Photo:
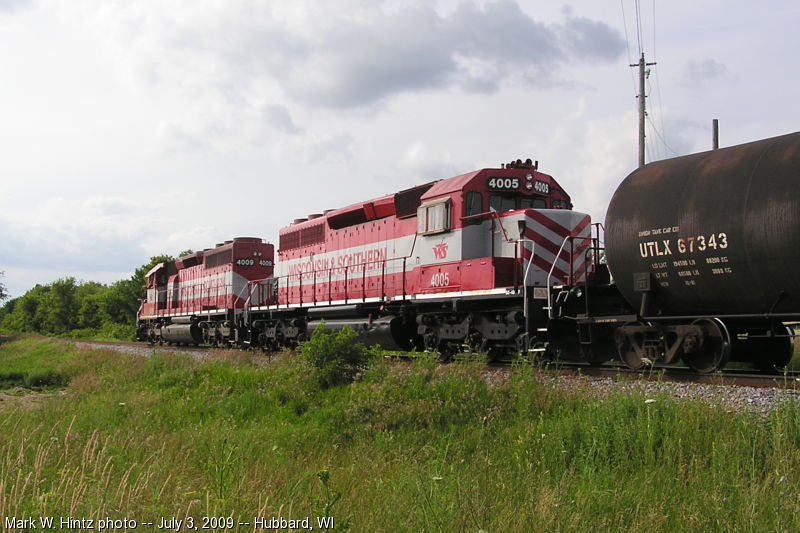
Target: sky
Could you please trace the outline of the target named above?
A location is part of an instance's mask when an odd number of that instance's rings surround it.
[[[791,58],[800,47],[800,4],[795,0],[706,0],[702,1],[608,0],[543,1],[285,0],[0,0],[0,249],[0,279],[13,297],[62,277],[107,283],[126,278],[154,255],[206,248],[237,236],[255,236],[277,243],[278,230],[297,218],[385,195],[425,182],[530,157],[569,192],[575,208],[601,221],[614,188],[637,166],[637,84],[635,64],[642,49],[651,65],[647,85],[647,162],[710,149],[712,118],[720,120],[720,145],[727,146],[797,131],[799,71]]]

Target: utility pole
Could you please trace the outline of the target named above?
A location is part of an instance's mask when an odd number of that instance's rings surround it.
[[[639,94],[637,97],[639,101],[639,169],[645,165],[645,129],[646,109],[645,80],[650,71],[645,68],[656,64],[655,62],[646,64],[644,52],[642,52],[639,62],[635,64],[630,64],[630,67],[639,67]]]

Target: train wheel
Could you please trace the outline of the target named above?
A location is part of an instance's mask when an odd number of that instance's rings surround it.
[[[688,366],[699,373],[712,373],[724,367],[730,357],[731,347],[731,341],[729,331],[723,322],[716,318],[704,318],[693,321],[692,325],[700,326],[703,330],[704,334],[703,342],[693,354],[683,354],[683,359]]]
[[[638,370],[642,368],[647,364],[653,363],[645,359],[643,347],[644,341],[644,333],[638,332],[634,329],[629,332],[625,331],[625,327],[615,330],[614,338],[617,351],[621,361],[633,370]],[[625,325],[635,328],[646,327],[646,325],[640,322],[636,322]]]
[[[489,363],[496,363],[502,360],[506,352],[505,348],[501,345],[499,345],[495,342],[496,343],[486,343],[485,354],[486,352],[486,361]]]
[[[438,351],[439,347],[439,338],[438,334],[434,331],[429,329],[423,336],[424,348],[426,352],[434,353]]]
[[[477,355],[481,354],[481,352],[485,350],[484,346],[485,342],[482,335],[478,331],[472,330],[466,339],[466,348],[470,354]]]
[[[439,356],[438,358],[440,362],[447,363],[453,361],[455,355],[458,351],[458,345],[454,343],[450,342],[440,342],[438,349]]]

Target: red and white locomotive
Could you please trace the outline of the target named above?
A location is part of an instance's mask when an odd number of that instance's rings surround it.
[[[571,199],[552,177],[539,171],[533,161],[516,161],[494,169],[484,169],[447,179],[435,181],[375,199],[295,220],[293,224],[280,230],[278,260],[272,275],[272,246],[257,239],[241,239],[158,266],[148,273],[148,297],[140,313],[140,337],[169,342],[232,343],[274,349],[303,341],[323,318],[329,327],[353,326],[368,342],[378,342],[387,347],[424,348],[448,354],[465,348],[497,354],[517,350],[537,334],[544,341],[547,304],[551,285],[580,282],[593,273],[586,257],[592,242],[590,216],[572,211]]]
[[[208,343],[214,345],[229,341],[232,335],[237,337],[233,327],[237,316],[250,304],[248,300],[251,282],[271,277],[274,269],[274,246],[258,238],[238,238],[215,245],[216,247],[181,257],[176,260],[157,264],[146,275],[147,296],[138,313],[138,338],[155,342],[183,343],[192,344]]]

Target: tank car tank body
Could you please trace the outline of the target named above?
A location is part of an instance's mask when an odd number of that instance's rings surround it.
[[[615,283],[603,290],[617,290],[630,306],[627,313],[612,319],[624,323],[614,328],[614,344],[622,360],[634,368],[659,359],[670,362],[682,357],[690,367],[705,373],[722,368],[729,360],[748,361],[765,370],[787,364],[793,353],[792,333],[785,324],[800,319],[800,277],[796,274],[800,258],[800,132],[740,145],[651,163],[631,173],[618,187],[608,207],[605,223],[606,260]],[[613,318],[607,308],[599,308],[582,321],[586,324]]]
[[[609,266],[621,293],[637,308],[644,308],[643,315],[754,316],[772,317],[798,315],[800,311],[800,277],[796,274],[800,259],[800,134],[793,134],[732,147],[653,163],[635,171],[620,184],[609,205],[605,224],[606,247]],[[653,280],[649,291],[637,286],[646,276]]]

